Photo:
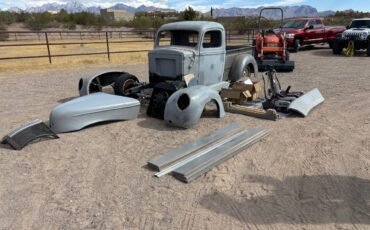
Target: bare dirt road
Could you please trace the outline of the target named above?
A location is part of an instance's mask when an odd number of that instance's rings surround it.
[[[186,130],[167,127],[162,121],[146,117],[143,113],[137,120],[111,123],[93,127],[77,132],[60,135],[60,139],[31,144],[21,151],[13,151],[1,145],[0,152],[0,229],[370,229],[370,58],[359,56],[349,58],[332,56],[329,49],[315,49],[301,52],[292,56],[296,61],[296,71],[281,77],[283,86],[289,82],[295,89],[307,90],[318,87],[327,101],[306,118],[287,118],[277,122],[267,121],[228,113],[224,119],[205,118],[193,128]],[[239,122],[250,128],[260,126],[270,128],[272,133],[268,137],[189,184],[184,184],[169,176],[154,179],[153,172],[145,167],[147,161],[153,157],[196,138],[223,127],[232,122]],[[81,75],[94,73],[112,66],[87,69],[64,69],[12,74],[0,74],[0,136],[22,123],[37,118],[48,120],[49,113],[53,107],[78,95],[77,82]],[[147,74],[146,63],[121,67],[146,79]]]

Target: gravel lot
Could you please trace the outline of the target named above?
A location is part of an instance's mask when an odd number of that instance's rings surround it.
[[[193,129],[183,130],[168,127],[161,121],[140,115],[139,119],[96,126],[77,132],[60,135],[61,139],[43,141],[32,144],[21,151],[13,151],[4,146],[0,147],[0,229],[370,229],[370,58],[359,56],[351,58],[332,56],[330,50],[318,48],[291,55],[296,62],[296,71],[281,76],[282,85],[292,84],[293,89],[308,90],[318,87],[326,99],[325,103],[311,113],[308,118],[286,118],[276,122],[261,120],[240,115],[228,114],[224,119],[204,118]],[[122,68],[139,76],[144,81],[147,75],[147,64],[96,67],[88,69],[64,69],[11,74],[0,73],[0,136],[4,135],[19,124],[38,118],[48,120],[49,113],[53,107],[78,95],[77,88],[78,79],[83,75],[90,74],[109,68]],[[239,122],[250,128],[260,126],[270,128],[272,133],[263,140],[189,184],[184,184],[169,176],[154,179],[153,172],[144,167],[148,160],[170,149],[223,127],[232,122]]]

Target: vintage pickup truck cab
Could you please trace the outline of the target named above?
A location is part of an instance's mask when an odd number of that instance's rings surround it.
[[[215,96],[214,90],[218,90],[232,82],[258,73],[258,67],[253,55],[253,46],[226,46],[225,29],[221,24],[215,22],[201,21],[185,21],[166,24],[159,28],[157,32],[153,50],[148,53],[149,67],[149,82],[140,82],[136,76],[123,71],[110,71],[91,77],[81,78],[79,84],[80,96],[101,91],[103,86],[112,86],[116,95],[125,96],[150,100],[147,112],[149,116],[165,120],[165,107],[168,106],[176,108],[181,107],[181,111],[175,112],[173,108],[166,116],[183,116],[187,113],[194,115],[203,110],[205,104],[210,101],[215,101],[220,111],[224,109],[220,99]],[[179,97],[181,106],[167,104],[167,100],[177,104],[177,99],[168,99],[178,90],[183,90],[183,94],[177,93]],[[196,102],[192,100],[203,100]],[[185,93],[189,90],[189,94]],[[194,105],[198,105],[195,109]]]

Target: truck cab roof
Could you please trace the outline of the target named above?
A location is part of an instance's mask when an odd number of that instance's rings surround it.
[[[297,20],[317,20],[315,19],[323,20],[323,18],[319,17],[305,17],[301,18],[296,18],[286,19],[290,21]]]
[[[180,22],[177,22],[166,24],[160,27],[159,30],[160,31],[180,30],[189,30],[196,31],[200,34],[205,31],[216,29],[224,31],[224,27],[220,23],[205,21],[184,21]]]

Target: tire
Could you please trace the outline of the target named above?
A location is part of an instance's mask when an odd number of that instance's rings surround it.
[[[333,42],[333,50],[332,48],[333,54],[337,55],[341,55],[343,50],[343,47],[338,40],[335,40],[334,44]]]
[[[367,48],[367,56],[370,57],[370,39],[368,39],[367,43],[368,41]]]
[[[289,61],[290,59],[290,52],[289,54],[288,50],[286,50],[286,61]]]
[[[295,39],[294,41],[293,50],[291,50],[295,53],[297,53],[298,52],[300,47],[301,47],[301,40],[299,39]]]
[[[114,87],[113,87],[115,95],[124,96],[135,98],[138,97],[134,94],[131,94],[127,92],[127,90],[135,86],[139,81],[135,76],[128,74],[122,74],[116,81],[114,84]]]
[[[333,49],[334,42],[329,42],[328,45],[329,43],[329,48],[332,49]]]
[[[248,65],[244,67],[242,73],[242,78],[249,78],[253,75],[252,74],[253,71],[249,65]]]

